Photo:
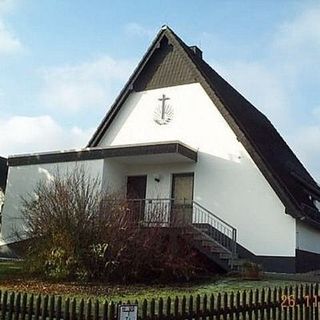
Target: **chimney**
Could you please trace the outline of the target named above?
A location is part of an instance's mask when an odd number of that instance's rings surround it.
[[[189,46],[189,48],[195,55],[201,59],[202,59],[202,51],[196,46]]]

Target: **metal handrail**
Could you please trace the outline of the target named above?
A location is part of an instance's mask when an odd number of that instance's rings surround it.
[[[200,208],[205,211],[213,217],[218,220],[222,223],[229,227],[233,229],[235,229],[234,227],[225,221],[223,220],[212,212],[210,211],[206,208],[201,205],[197,202],[195,201],[193,201],[191,202]]]
[[[230,251],[232,256],[231,265],[236,257],[237,247],[237,230],[231,225],[223,220],[212,212],[207,209],[201,205],[194,201],[193,200],[192,224],[196,226],[197,225],[207,228],[206,233],[217,242],[222,246]]]
[[[131,210],[136,213],[139,218],[138,223],[143,226],[170,226],[171,220],[171,211],[173,200],[172,198],[150,198],[140,199],[134,198],[136,199],[128,199],[126,200],[129,206],[132,206]]]

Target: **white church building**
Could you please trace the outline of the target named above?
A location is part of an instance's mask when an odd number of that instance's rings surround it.
[[[246,259],[262,264],[264,270],[280,272],[302,272],[320,268],[320,188],[267,118],[210,67],[203,59],[201,50],[194,46],[189,47],[168,27],[163,26],[85,148],[81,150],[11,156],[8,160],[9,169],[3,211],[0,243],[4,249],[16,241],[11,230],[23,230],[24,226],[21,218],[21,198],[26,196],[36,185],[39,179],[46,179],[59,168],[60,172],[82,164],[90,174],[100,176],[103,188],[120,194],[141,204],[146,218],[150,208],[161,205],[166,208],[162,223],[164,227],[169,227],[174,215],[173,206],[185,205],[185,213],[195,231],[194,246],[225,271],[231,270],[236,265],[237,259]]]

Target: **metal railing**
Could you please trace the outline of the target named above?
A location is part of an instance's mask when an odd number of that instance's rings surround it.
[[[237,230],[232,226],[201,205],[194,201],[192,203],[192,224],[197,227],[204,231],[208,235],[222,246],[230,251],[232,255],[232,259],[236,257],[237,245]]]
[[[204,232],[222,246],[232,253],[233,258],[236,254],[237,232],[235,228],[207,209],[195,201],[187,201],[168,198],[155,198],[153,199],[127,199],[127,205],[133,216],[138,221],[140,225],[147,226],[179,227],[189,225],[197,228]]]
[[[133,216],[138,220],[139,224],[146,226],[150,225],[151,226],[159,225],[162,226],[169,226],[171,222],[171,211],[173,199],[167,198],[153,198],[155,199],[149,198],[151,199],[128,199],[127,202],[128,209],[131,211]]]

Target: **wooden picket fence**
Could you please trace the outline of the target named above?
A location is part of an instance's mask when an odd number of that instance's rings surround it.
[[[204,319],[208,320],[221,319],[284,319],[289,320],[293,319],[307,320],[311,319],[316,320],[320,319],[320,297],[318,284],[304,285],[281,288],[265,289],[226,293],[214,295],[210,295],[168,298],[163,298],[139,301],[126,301],[122,302],[91,300],[63,298],[59,296],[37,295],[23,293],[5,292],[0,292],[0,320],[42,320],[46,319],[85,320],[114,320],[118,318],[118,306],[124,304],[138,304],[138,320],[146,320],[193,319],[197,320]]]

